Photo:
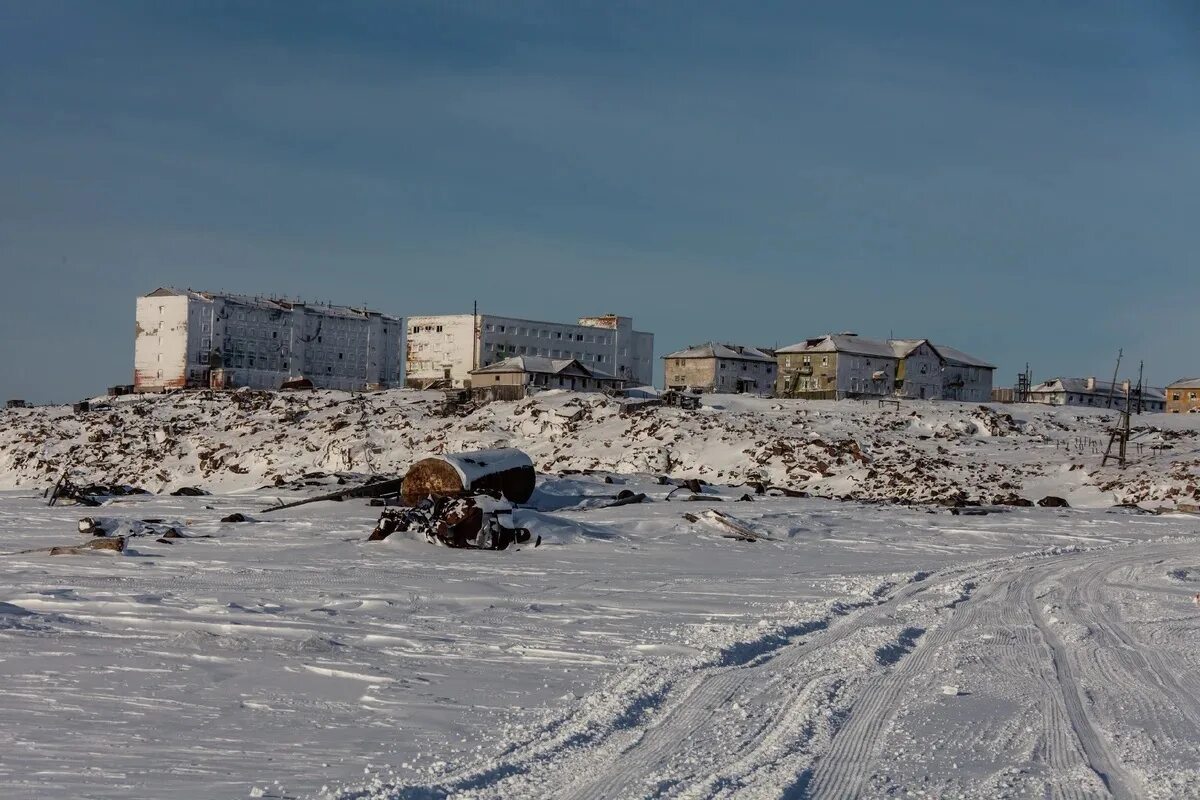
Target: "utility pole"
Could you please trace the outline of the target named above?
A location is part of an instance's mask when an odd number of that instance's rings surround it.
[[[1121,360],[1123,355],[1123,349],[1119,349],[1116,365],[1114,372],[1107,403],[1107,406],[1110,410],[1113,406],[1113,402],[1116,382]]]
[[[478,312],[478,306],[477,299],[473,301],[473,331],[472,354],[472,370],[479,369],[478,358],[480,339]]]
[[[1131,415],[1132,395],[1127,394],[1125,408],[1121,413],[1117,424],[1111,432],[1110,437],[1101,466],[1105,466],[1110,458],[1116,458],[1121,468],[1125,468],[1127,461],[1127,448],[1131,433]],[[1118,445],[1118,455],[1113,456],[1112,451],[1114,443]]]
[[[1139,361],[1139,368],[1137,388],[1136,413],[1140,415],[1143,409],[1143,381],[1144,361]]]

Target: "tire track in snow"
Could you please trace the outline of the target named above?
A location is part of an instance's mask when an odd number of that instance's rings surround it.
[[[1092,770],[1099,778],[1111,795],[1119,800],[1131,799],[1137,796],[1132,787],[1136,784],[1111,752],[1088,716],[1083,700],[1083,689],[1072,667],[1068,651],[1038,605],[1035,589],[1040,581],[1036,579],[1024,581],[1022,588],[1025,604],[1048,649],[1063,702],[1067,720]],[[1046,576],[1038,576],[1044,581]]]

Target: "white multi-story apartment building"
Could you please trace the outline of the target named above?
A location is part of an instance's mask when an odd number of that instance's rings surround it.
[[[135,350],[135,389],[142,392],[193,387],[278,389],[284,381],[306,378],[317,388],[360,390],[403,385],[404,320],[364,309],[234,295],[161,288],[137,299]]]
[[[653,334],[634,330],[632,318],[613,315],[582,318],[576,323],[557,323],[527,320],[487,314],[434,315],[408,317],[406,372],[408,386],[421,387],[444,381],[458,387],[470,385],[472,371],[517,355],[538,356],[554,359],[576,359],[591,369],[623,379],[634,385],[650,385],[653,372]]]

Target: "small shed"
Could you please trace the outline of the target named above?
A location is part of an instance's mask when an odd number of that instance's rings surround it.
[[[526,503],[533,494],[536,477],[531,459],[523,451],[513,448],[498,449],[440,455],[418,461],[409,470],[403,479],[402,500],[408,506],[415,505],[428,496],[441,497],[453,497],[480,491],[497,492],[512,503]]]

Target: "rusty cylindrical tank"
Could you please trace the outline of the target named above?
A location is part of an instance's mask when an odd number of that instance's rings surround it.
[[[532,461],[523,451],[513,448],[498,449],[440,455],[417,461],[405,475],[402,487],[402,501],[409,506],[415,505],[426,497],[454,497],[481,491],[498,492],[511,503],[526,503],[533,494],[536,479]]]

